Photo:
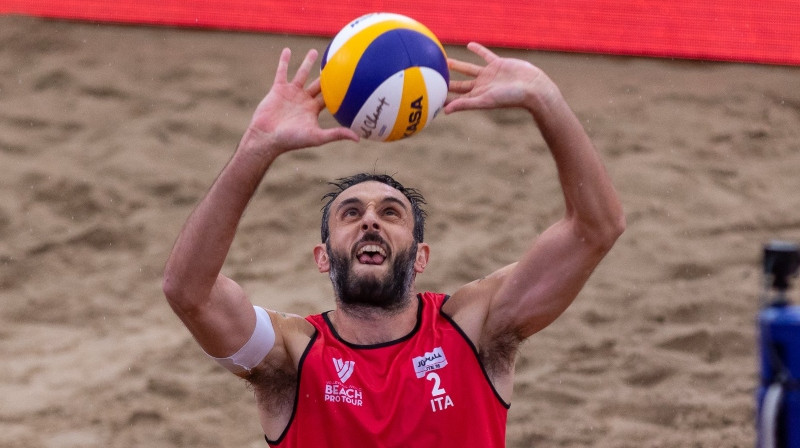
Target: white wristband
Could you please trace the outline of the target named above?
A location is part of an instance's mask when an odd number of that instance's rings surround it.
[[[256,324],[253,333],[248,341],[234,354],[226,358],[218,358],[211,356],[216,362],[235,374],[248,373],[262,361],[273,347],[275,343],[275,332],[269,315],[266,310],[258,306],[254,306],[256,317]]]

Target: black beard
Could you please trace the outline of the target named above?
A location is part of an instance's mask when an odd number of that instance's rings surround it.
[[[364,310],[380,310],[390,312],[397,312],[407,304],[414,277],[414,265],[418,246],[414,243],[406,250],[398,252],[389,270],[383,278],[377,278],[373,276],[354,277],[350,268],[352,260],[356,260],[355,253],[350,256],[332,250],[328,242],[326,246],[330,262],[330,276],[337,299],[340,303],[351,311]],[[363,239],[367,241],[381,242],[379,236],[371,237],[367,236]]]

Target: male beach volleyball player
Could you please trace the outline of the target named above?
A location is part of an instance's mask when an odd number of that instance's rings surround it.
[[[423,199],[416,190],[405,188],[387,176],[360,175],[339,182],[323,212],[322,243],[312,249],[319,272],[329,273],[334,286],[335,310],[306,318],[253,307],[240,285],[220,273],[242,214],[272,162],[282,153],[344,139],[359,140],[356,134],[345,128],[321,129],[317,121],[323,105],[318,80],[307,82],[316,53],[309,51],[292,80],[288,76],[289,50],[282,51],[273,87],[258,106],[237,150],[183,227],[165,268],[164,290],[171,306],[206,352],[231,371],[253,383],[260,419],[267,439],[273,446],[306,447],[504,447],[507,408],[512,394],[515,354],[520,343],[555,320],[569,305],[626,226],[621,205],[595,149],[552,80],[528,62],[500,57],[474,42],[467,47],[486,61],[480,65],[454,60],[449,61],[451,70],[465,75],[466,80],[451,82],[446,114],[470,109],[525,108],[553,153],[566,203],[564,216],[535,239],[519,260],[450,294],[414,293],[414,278],[426,268],[430,249],[423,241]]]

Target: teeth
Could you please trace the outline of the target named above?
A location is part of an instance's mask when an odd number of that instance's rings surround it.
[[[373,252],[378,253],[382,256],[386,256],[385,252],[380,246],[376,245],[367,245],[363,247],[358,251],[359,255],[364,253],[367,252]]]

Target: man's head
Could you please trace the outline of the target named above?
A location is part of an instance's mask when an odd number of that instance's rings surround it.
[[[314,253],[320,272],[329,272],[339,303],[345,306],[387,310],[399,309],[408,302],[416,273],[422,272],[427,264],[429,248],[423,241],[425,212],[421,207],[425,200],[416,190],[404,187],[388,175],[358,174],[351,177],[340,179],[331,184],[337,188],[322,198],[327,200],[323,209],[321,232],[323,243],[315,246]]]
[[[414,238],[419,243],[423,242],[424,236],[425,219],[427,215],[422,206],[426,203],[421,193],[416,189],[404,186],[390,176],[385,174],[377,174],[359,173],[352,176],[336,179],[338,180],[328,183],[334,187],[333,191],[326,193],[322,198],[325,203],[322,209],[321,228],[321,241],[326,244],[329,234],[329,227],[330,209],[331,205],[341,193],[351,187],[361,183],[370,181],[379,182],[389,186],[397,190],[404,195],[411,205],[414,221]]]

